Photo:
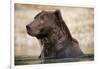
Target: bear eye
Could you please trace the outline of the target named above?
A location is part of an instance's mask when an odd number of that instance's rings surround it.
[[[39,17],[42,19],[43,19],[46,17],[44,16]]]

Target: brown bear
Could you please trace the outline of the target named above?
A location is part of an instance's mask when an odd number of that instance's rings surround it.
[[[56,10],[54,11],[42,11],[34,17],[34,19],[31,23],[26,26],[28,34],[34,37],[35,37],[40,40],[42,45],[43,45],[43,49],[41,53],[40,58],[44,60],[45,61],[51,59],[68,59],[68,60],[72,58],[74,59],[81,58],[83,55],[84,57],[84,55],[79,46],[79,44],[77,40],[73,38],[67,26],[62,18],[60,10]],[[73,59],[72,61],[74,61]]]

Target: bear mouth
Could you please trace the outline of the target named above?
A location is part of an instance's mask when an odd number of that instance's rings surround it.
[[[28,34],[29,34],[29,35],[34,37],[38,35],[39,34],[35,32],[35,33],[30,29],[26,29]]]
[[[26,29],[28,34],[31,36],[35,36],[35,34],[31,32],[34,32],[32,31],[28,29]]]
[[[36,34],[31,32],[33,31],[29,31],[27,28],[27,33],[31,36],[35,37],[39,39],[41,39],[45,37],[47,36],[43,34],[38,34],[40,33]]]
[[[30,36],[37,37],[35,38],[41,39],[48,36],[47,35],[47,34],[42,33],[39,31],[35,32],[30,29],[26,28],[27,32]]]
[[[38,39],[42,39],[48,36],[44,34],[38,34],[34,36],[38,38]]]
[[[27,30],[27,32],[30,36],[34,36],[31,32]]]

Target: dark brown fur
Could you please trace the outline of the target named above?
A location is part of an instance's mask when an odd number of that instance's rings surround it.
[[[34,21],[26,26],[28,34],[32,36],[37,37],[40,41],[41,39],[41,42],[44,46],[40,56],[40,58],[45,59],[43,60],[49,59],[68,58],[79,58],[83,56],[83,54],[79,46],[79,44],[77,40],[72,37],[70,32],[63,19],[62,18],[61,14],[59,10],[57,10],[53,12],[49,11],[43,11],[36,15]]]

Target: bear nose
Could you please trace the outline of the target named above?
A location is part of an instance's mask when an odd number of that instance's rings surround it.
[[[26,26],[27,30],[30,30],[31,29],[29,25]]]

